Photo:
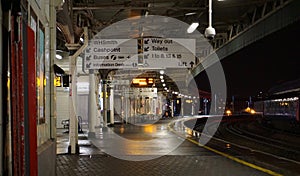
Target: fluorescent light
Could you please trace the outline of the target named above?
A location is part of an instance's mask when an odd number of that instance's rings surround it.
[[[197,13],[195,12],[192,12],[184,14],[187,16],[194,15]]]
[[[57,28],[61,33],[62,31],[58,26]]]
[[[192,23],[187,30],[188,34],[189,33],[195,32],[193,31],[198,27],[199,23],[195,22],[197,23]]]
[[[62,59],[62,56],[58,54],[56,54],[56,58],[60,60]]]

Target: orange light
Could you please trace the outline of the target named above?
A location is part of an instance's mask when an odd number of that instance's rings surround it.
[[[250,114],[255,114],[257,112],[255,110],[250,108],[251,107],[247,107],[245,110],[245,112],[252,113]]]
[[[123,134],[125,130],[125,128],[123,127],[120,128],[120,133]]]
[[[156,126],[152,125],[147,125],[145,126],[144,127],[144,132],[147,133],[151,133],[149,134],[154,133],[156,132]]]
[[[244,110],[247,112],[250,112],[251,108],[250,110],[250,107],[248,107]]]
[[[190,103],[189,104],[193,102],[194,101],[188,99],[187,98],[186,103]]]
[[[139,82],[140,87],[141,86],[143,86],[147,85],[147,82]]]
[[[233,114],[232,113],[230,110],[226,110],[226,112],[225,112],[228,116]]]
[[[153,84],[154,83],[153,78],[149,78],[148,81],[149,84]]]
[[[133,84],[139,84],[139,79],[134,78],[132,81]]]
[[[138,85],[143,86],[147,85],[147,81],[146,78],[134,78],[132,81],[133,84],[140,84]]]

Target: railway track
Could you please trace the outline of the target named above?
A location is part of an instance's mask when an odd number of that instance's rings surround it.
[[[239,123],[233,122],[235,123],[227,123],[223,130],[226,130],[240,140],[233,141],[241,145],[245,141],[247,141],[247,146],[253,149],[274,155],[275,155],[281,158],[285,158],[300,164],[300,145],[297,144],[300,138],[297,138],[297,136],[291,137],[292,134],[278,134],[282,131],[275,130],[269,131],[264,129],[262,133],[262,129],[256,128],[259,132],[255,132],[255,129],[249,128],[247,124]],[[284,139],[285,135],[289,140]],[[255,123],[254,121],[249,123]]]
[[[286,169],[286,175],[300,175],[300,159],[299,136],[294,134],[289,134],[278,130],[265,128],[261,127],[253,118],[241,117],[243,118],[228,117],[224,117],[219,125],[215,125],[218,123],[205,124],[205,120],[201,119],[200,122],[187,123],[187,125],[194,124],[193,130],[200,132],[201,135],[210,135],[217,127],[217,130],[212,137],[211,141],[207,145],[212,146],[220,150],[229,152],[229,154],[244,158],[250,162],[258,163],[261,165],[279,170]],[[229,145],[230,147],[226,149]]]

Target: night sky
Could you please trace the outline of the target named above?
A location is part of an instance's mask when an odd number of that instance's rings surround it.
[[[227,84],[228,96],[232,96],[232,95],[244,97],[255,96],[261,91],[265,93],[272,87],[284,82],[300,78],[300,20],[298,22],[270,35],[259,41],[237,52],[221,61],[225,74]],[[199,89],[210,91],[209,85],[205,71],[203,73],[196,77],[196,81],[200,83]]]

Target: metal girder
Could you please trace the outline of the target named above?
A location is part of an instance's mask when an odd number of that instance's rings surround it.
[[[300,0],[292,0],[287,2],[280,8],[272,13],[265,15],[263,19],[258,20],[252,25],[248,28],[234,37],[224,45],[219,48],[214,52],[206,57],[204,61],[196,66],[194,68],[191,73],[195,77],[207,68],[211,66],[215,63],[251,44],[289,25],[300,19],[300,12],[298,7],[300,6]]]
[[[149,7],[131,6],[126,6],[121,5],[117,6],[107,6],[109,7],[103,6],[93,6],[75,7],[71,8],[74,10],[121,10],[119,9],[128,10],[154,10],[152,9],[159,10],[166,10],[170,9],[175,10],[205,10],[205,8],[199,7],[162,7]]]
[[[64,3],[62,7],[62,11],[59,11],[57,14],[57,25],[61,31],[65,38],[67,43],[74,43],[75,39],[74,37],[74,33],[72,17],[70,17],[70,13],[68,3]]]

